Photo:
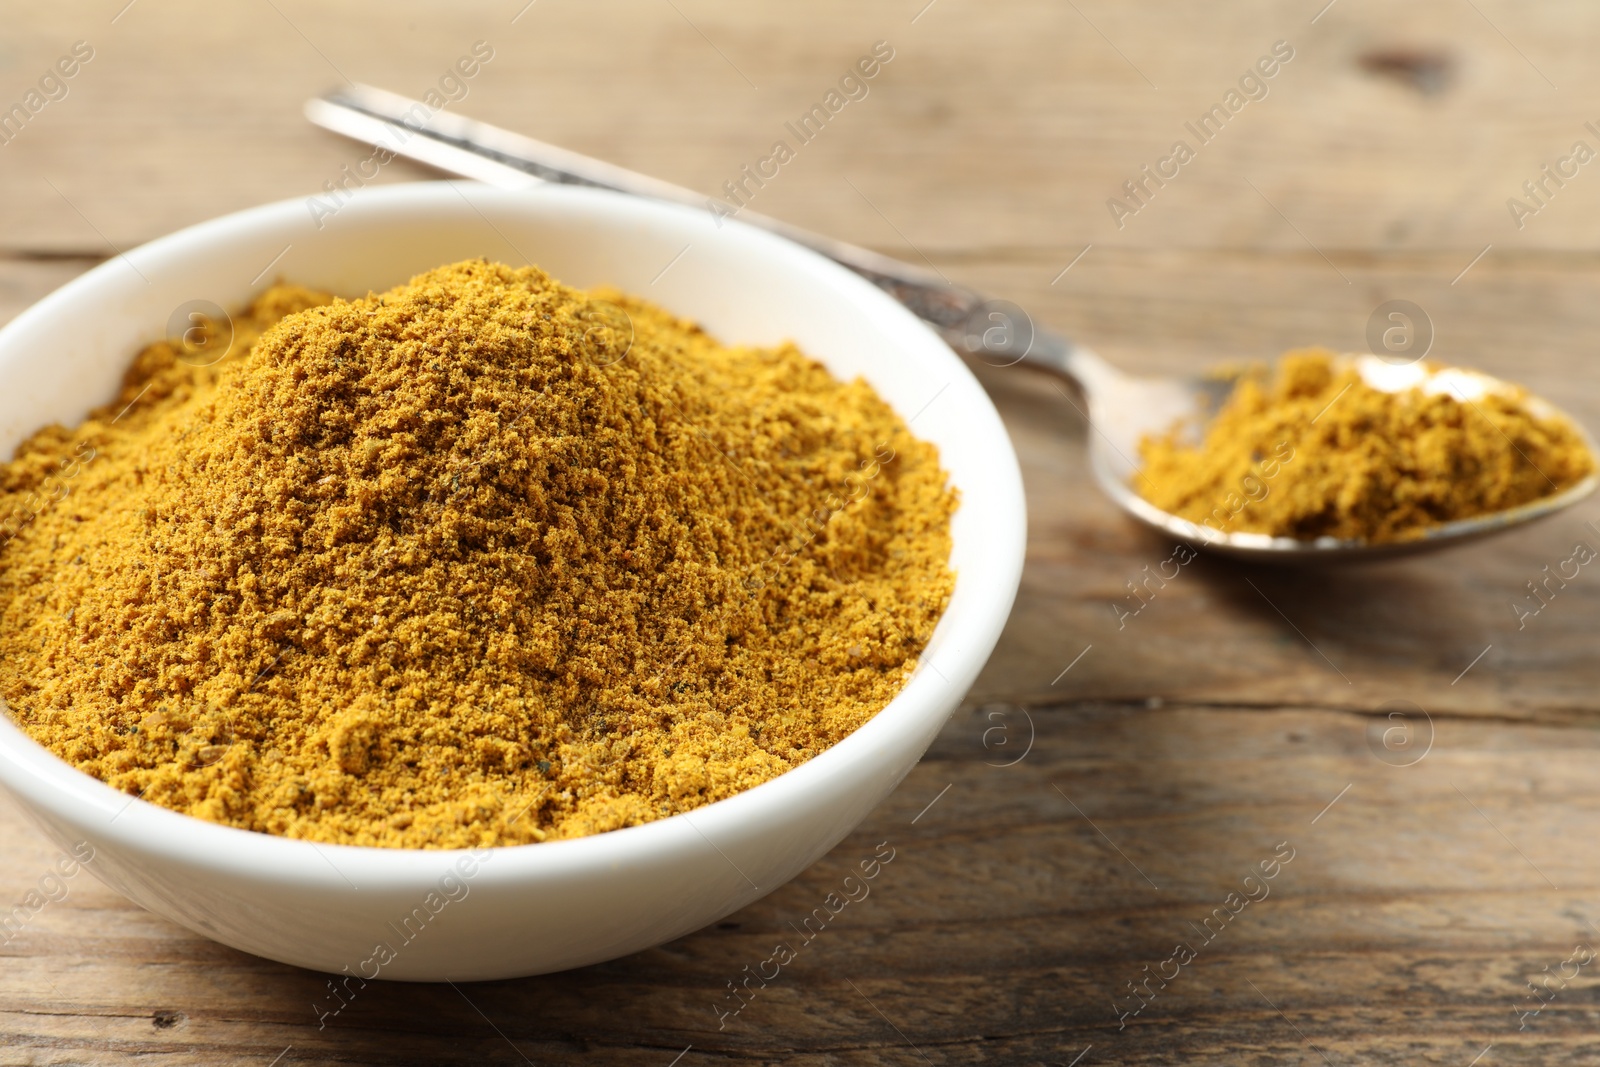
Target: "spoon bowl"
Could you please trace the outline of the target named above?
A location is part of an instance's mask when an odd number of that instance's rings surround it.
[[[1327,537],[1305,540],[1247,531],[1225,532],[1163,510],[1135,491],[1140,442],[1148,435],[1167,433],[1175,424],[1186,423],[1200,434],[1238,380],[1238,374],[1185,379],[1140,378],[1124,374],[1084,348],[1047,342],[1039,349],[1038,364],[1077,383],[1087,399],[1090,420],[1089,459],[1092,474],[1103,492],[1138,521],[1161,533],[1215,553],[1244,561],[1302,566],[1373,561],[1420,554],[1497,534],[1562,511],[1592,494],[1600,483],[1600,470],[1554,494],[1509,509],[1424,528],[1411,538],[1385,542]],[[1490,394],[1512,395],[1518,391],[1508,383],[1477,371],[1421,364],[1393,365],[1373,356],[1346,356],[1343,360],[1356,366],[1365,382],[1383,391],[1397,392],[1414,386],[1468,400]],[[1523,396],[1522,402],[1537,417],[1564,421],[1595,455],[1595,441],[1575,419],[1538,397]]]

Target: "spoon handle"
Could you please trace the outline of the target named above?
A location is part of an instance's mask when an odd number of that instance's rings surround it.
[[[521,188],[544,181],[590,186],[667,201],[707,211],[720,226],[722,217],[735,215],[743,222],[774,232],[828,257],[873,282],[937,330],[955,350],[994,366],[1024,365],[1065,377],[1090,391],[1117,371],[1065,338],[1039,328],[1025,310],[1010,301],[988,299],[976,291],[949,282],[934,268],[923,268],[744,209],[703,196],[691,190],[492,125],[434,109],[421,102],[370,86],[353,84],[308,101],[304,112],[314,124],[443,171],[500,187]]]

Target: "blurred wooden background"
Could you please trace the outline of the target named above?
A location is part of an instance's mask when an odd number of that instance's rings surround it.
[[[1123,520],[1087,481],[1081,417],[1051,383],[982,368],[1024,460],[1031,550],[1015,617],[980,684],[923,763],[864,827],[803,877],[715,927],[638,956],[571,974],[469,987],[378,985],[320,1031],[313,1008],[324,979],[226,950],[130,906],[84,876],[0,950],[0,1064],[630,1063],[1369,1064],[1497,1065],[1578,1062],[1600,1054],[1593,964],[1570,976],[1573,948],[1600,942],[1597,878],[1600,578],[1585,571],[1519,631],[1525,584],[1595,535],[1596,504],[1506,538],[1437,557],[1317,576],[1196,562],[1119,631],[1112,605],[1172,548]],[[1600,429],[1600,386],[1591,365],[1600,264],[1600,163],[1582,167],[1519,229],[1505,203],[1582,140],[1598,151],[1600,9],[1571,0],[1526,6],[1503,0],[1224,0],[1210,4],[943,0],[789,5],[680,0],[351,5],[265,0],[223,7],[181,0],[112,0],[11,10],[0,38],[0,108],[19,101],[80,40],[94,56],[0,151],[0,320],[120,249],[258,202],[314,194],[367,151],[307,125],[302,100],[348,78],[420,96],[480,40],[495,54],[450,108],[715,194],[881,39],[895,58],[755,199],[757,210],[912,259],[1011,300],[1133,371],[1174,372],[1308,343],[1361,350],[1372,310],[1390,298],[1417,302],[1434,324],[1433,355],[1526,382]],[[873,889],[720,1032],[715,1009],[733,980],[883,839],[899,852]],[[1105,202],[1158,158],[1280,40],[1295,57],[1121,229]],[[1143,982],[1285,840],[1296,858],[1135,1017],[1128,982]],[[53,852],[8,803],[0,804],[0,915],[38,885]],[[396,161],[377,182],[430,176]]]

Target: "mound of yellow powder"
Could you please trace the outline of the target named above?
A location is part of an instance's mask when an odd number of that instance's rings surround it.
[[[948,598],[952,495],[936,457],[864,382],[841,383],[794,348],[725,348],[695,327],[636,299],[567,289],[537,270],[472,261],[438,269],[384,294],[348,302],[280,286],[238,317],[234,349],[213,367],[196,367],[175,344],[156,344],[137,357],[118,397],[77,428],[40,430],[0,472],[0,692],[25,731],[88,773],[157,804],[236,827],[326,842],[412,847],[512,844],[595,833],[692,809],[770,779],[841,739],[881,709],[906,681]]]
[[[1257,532],[1305,540],[1327,537],[1385,542],[1419,537],[1433,526],[1517,507],[1565,490],[1593,472],[1596,461],[1579,433],[1566,420],[1534,414],[1522,390],[1463,397],[1412,387],[1388,392],[1366,382],[1356,368],[1323,348],[1287,352],[1271,379],[1259,371],[1243,375],[1196,446],[1186,442],[1181,427],[1142,442],[1143,468],[1133,483],[1137,491],[1161,509],[1223,532]]]

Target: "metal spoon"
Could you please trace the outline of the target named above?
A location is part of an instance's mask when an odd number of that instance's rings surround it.
[[[1201,426],[1233,386],[1232,378],[1152,379],[1125,375],[1085,347],[1038,327],[1021,307],[952,284],[934,272],[743,209],[739,220],[783,235],[850,268],[884,289],[940,332],[956,351],[994,366],[1028,366],[1067,380],[1080,388],[1088,404],[1090,467],[1102,490],[1134,518],[1159,532],[1217,553],[1255,562],[1301,564],[1361,561],[1419,553],[1501,532],[1570,507],[1600,486],[1599,472],[1556,494],[1513,509],[1441,525],[1412,540],[1382,543],[1325,538],[1309,541],[1245,532],[1224,532],[1158,509],[1132,488],[1142,438],[1168,431],[1179,419]],[[436,110],[424,103],[369,86],[352,85],[306,102],[306,117],[327,129],[449,173],[501,187],[519,188],[545,181],[593,186],[707,209],[711,201],[699,193],[494,126]],[[1419,370],[1418,375],[1456,375],[1447,385],[1492,391],[1512,388],[1490,376],[1453,369]],[[1595,443],[1576,421],[1536,398],[1529,403],[1539,414],[1566,419],[1594,454]]]

